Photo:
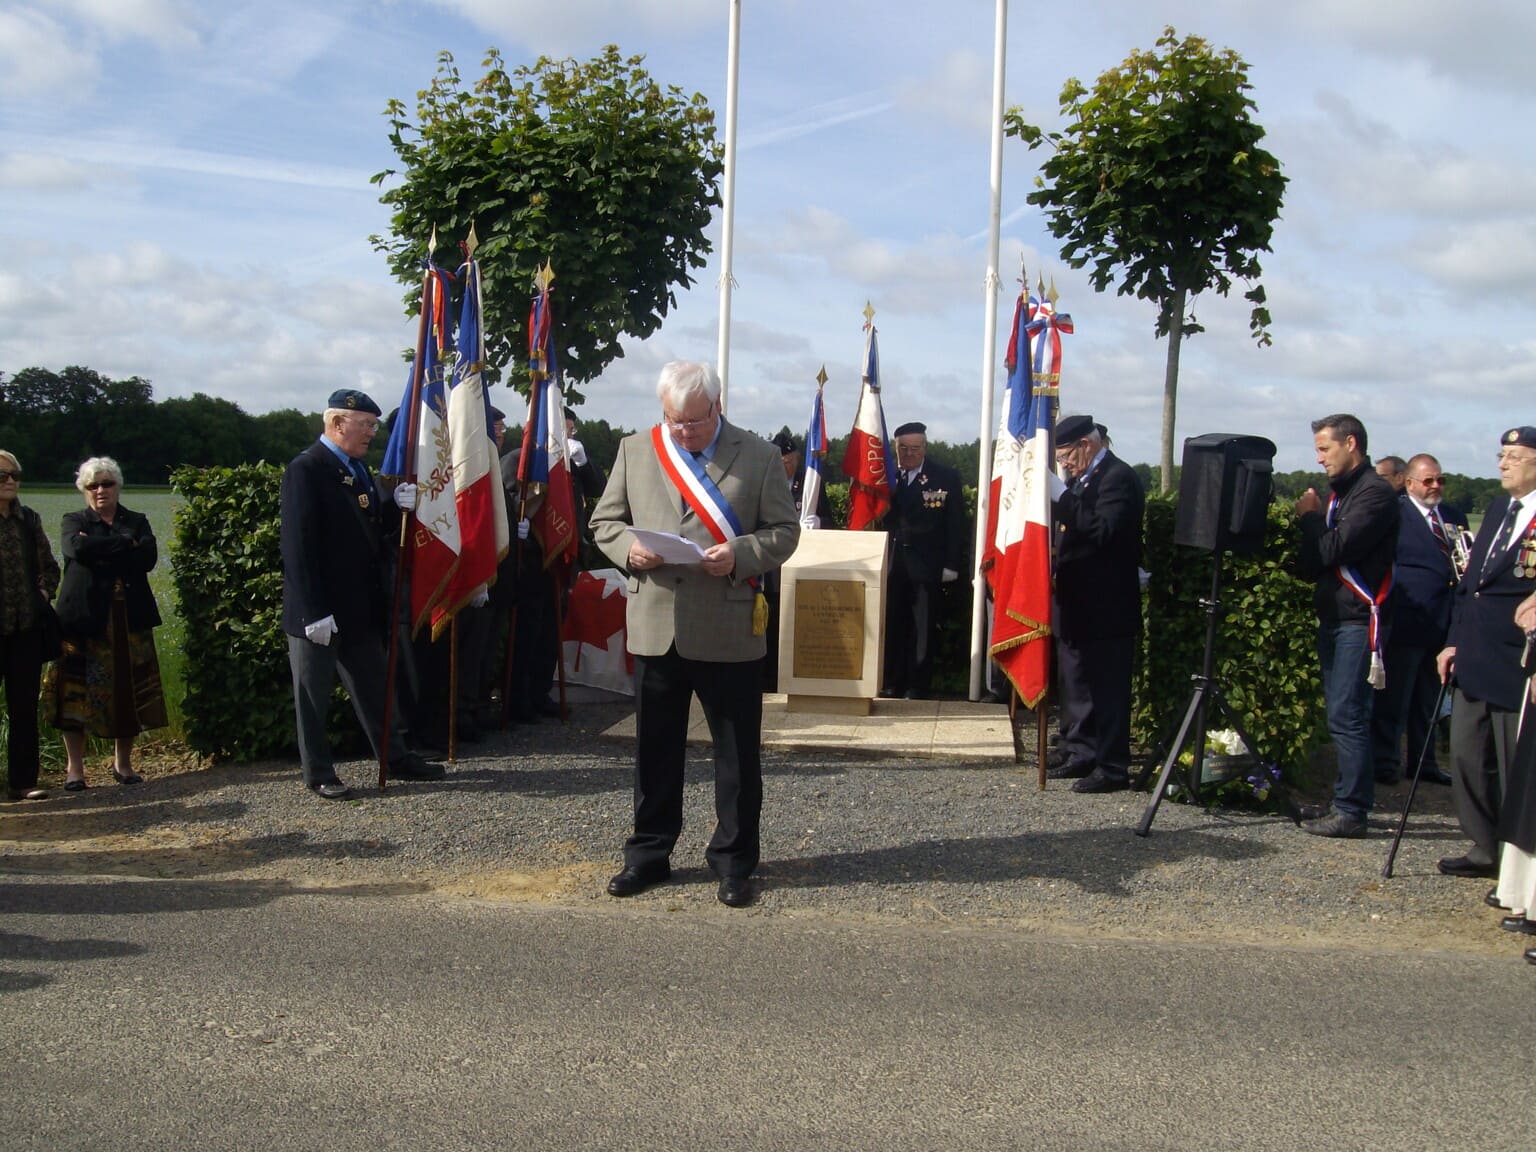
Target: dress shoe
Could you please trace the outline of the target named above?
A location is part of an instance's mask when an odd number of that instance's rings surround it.
[[[29,789],[10,789],[9,794],[10,801],[35,801],[46,800],[49,795],[46,790],[39,788]]]
[[[910,700],[925,700],[929,698],[929,693],[925,691],[917,689],[910,689],[905,694],[905,699]]]
[[[324,800],[342,800],[350,798],[352,793],[349,787],[340,780],[329,780],[310,785],[311,790]]]
[[[879,698],[884,699],[895,699],[899,698],[904,694],[900,691],[889,688],[883,688],[878,693]]]
[[[1054,766],[1048,766],[1046,775],[1048,779],[1082,779],[1091,774],[1095,766],[1092,761],[1082,761],[1075,763],[1070,763],[1063,760]],[[1050,764],[1049,756],[1046,763]]]
[[[1106,793],[1127,789],[1129,781],[1127,777],[1106,772],[1102,766],[1095,766],[1088,774],[1075,782],[1072,786],[1072,791],[1079,793]]]
[[[112,776],[119,784],[126,785],[138,784],[143,782],[143,777],[131,771],[127,773],[121,773],[114,767],[112,770]]]
[[[1462,878],[1494,878],[1498,873],[1493,864],[1483,864],[1470,860],[1467,856],[1441,858],[1437,864],[1438,871],[1444,875]]]
[[[1332,811],[1332,804],[1297,804],[1295,809],[1297,821],[1312,821],[1328,816]]]
[[[1500,925],[1502,930],[1530,935],[1536,935],[1536,921],[1530,921],[1523,915],[1512,915],[1501,918]]]
[[[534,709],[539,716],[549,718],[558,718],[562,715],[559,704],[549,696],[545,696],[535,702]]]
[[[427,760],[415,753],[408,753],[397,761],[389,763],[387,774],[390,778],[404,780],[439,780],[444,778],[446,773],[442,764]]]
[[[608,895],[622,898],[638,895],[650,887],[668,881],[671,875],[670,866],[665,864],[658,866],[642,867],[638,866],[626,866],[611,878],[607,886]]]
[[[63,786],[65,791],[70,792],[77,792],[86,790],[88,786],[84,778],[75,780],[66,780]]]
[[[1483,899],[1485,904],[1491,908],[1509,910],[1509,906],[1505,905],[1498,899],[1497,892],[1497,887],[1488,890]]]
[[[1452,786],[1452,777],[1446,772],[1437,766],[1426,766],[1420,774],[1420,781],[1444,786]]]
[[[746,906],[752,903],[756,896],[755,886],[750,877],[729,876],[720,880],[717,892],[718,901],[728,907],[737,908]]]
[[[1300,826],[1303,831],[1312,835],[1329,838],[1363,838],[1368,834],[1366,821],[1343,812],[1335,811],[1328,815],[1303,821]]]

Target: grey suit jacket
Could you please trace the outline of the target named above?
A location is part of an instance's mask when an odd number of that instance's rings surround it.
[[[631,575],[627,617],[628,649],[639,656],[663,656],[674,643],[680,656],[692,660],[735,663],[763,657],[767,638],[751,633],[755,593],[748,581],[782,565],[796,550],[800,527],[777,447],[723,420],[715,454],[705,468],[740,520],[744,534],[732,541],[736,566],[729,577],[712,577],[695,565],[667,565]],[[633,539],[631,527],[674,533],[708,547],[716,543],[660,467],[648,429],[622,440],[609,480],[590,520],[595,543],[617,565],[625,568]]]

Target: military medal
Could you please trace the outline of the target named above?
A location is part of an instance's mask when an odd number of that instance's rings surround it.
[[[359,493],[357,497],[360,508],[367,510],[370,506],[370,501],[367,493]]]

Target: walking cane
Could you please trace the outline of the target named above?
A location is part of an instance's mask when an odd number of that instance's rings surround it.
[[[1393,875],[1393,866],[1420,780],[1424,763],[1435,735],[1435,731],[1450,683],[1448,678],[1442,685],[1431,714],[1434,719],[1430,725],[1426,738],[1416,762],[1412,781],[1382,873],[1383,878],[1391,879]]]

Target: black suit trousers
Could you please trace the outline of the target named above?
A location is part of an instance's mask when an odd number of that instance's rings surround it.
[[[7,713],[9,719],[7,753],[8,787],[14,791],[26,791],[36,787],[40,768],[38,714],[41,674],[43,664],[41,630],[31,629],[0,637],[0,676],[4,676]]]
[[[1454,699],[1451,720],[1451,767],[1453,799],[1460,825],[1474,846],[1466,855],[1473,862],[1497,867],[1499,859],[1499,829],[1502,800],[1516,746],[1519,713],[1495,707],[1486,701],[1475,699],[1458,690]]]
[[[942,582],[916,581],[907,574],[899,557],[889,573],[887,590],[884,687],[898,695],[912,690],[926,695],[931,689],[934,657],[938,641],[938,622],[942,593]]]
[[[1124,779],[1129,775],[1132,687],[1136,639],[1134,635],[1106,637],[1085,637],[1073,643],[1058,638],[1056,653],[1061,692],[1061,723],[1062,746],[1072,764],[1092,763],[1102,768],[1106,774]]]
[[[652,869],[668,860],[682,829],[686,744],[691,698],[697,694],[713,737],[716,827],[705,852],[716,876],[749,876],[760,860],[762,677],[761,661],[729,662],[695,661],[678,656],[675,646],[662,656],[635,656],[637,749],[635,766],[634,831],[623,847],[626,866]]]

